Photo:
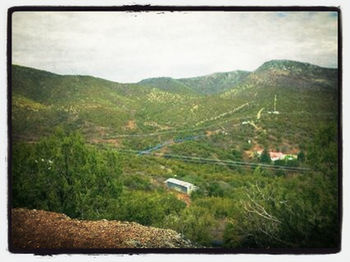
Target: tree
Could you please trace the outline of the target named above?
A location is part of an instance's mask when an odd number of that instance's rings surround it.
[[[180,216],[173,216],[167,217],[168,227],[169,227],[185,235],[189,239],[195,242],[205,246],[210,246],[212,241],[212,236],[211,232],[215,229],[216,223],[214,218],[207,208],[194,205],[181,211]]]
[[[315,169],[320,171],[330,177],[332,177],[335,181],[338,173],[338,140],[337,125],[334,123],[326,126],[321,126],[319,130],[314,137],[313,141],[308,146],[307,163]]]
[[[303,162],[305,161],[305,153],[302,151],[300,151],[297,156],[298,161]]]
[[[262,153],[260,157],[260,161],[263,163],[270,163],[271,161],[271,160],[268,150],[265,148]]]
[[[235,149],[233,149],[232,152],[232,160],[239,161],[243,160],[242,159],[242,152],[239,151]]]
[[[161,226],[166,216],[173,215],[178,215],[187,205],[182,201],[177,199],[174,195],[166,193],[137,191],[133,191],[131,192],[125,192],[122,197],[116,214],[115,215],[114,219],[133,221],[146,225]]]
[[[215,182],[213,182],[209,184],[208,189],[208,195],[211,196],[218,196],[223,197],[224,193],[223,189],[220,187],[219,183]]]
[[[42,209],[64,213],[72,217],[93,219],[106,216],[110,205],[114,205],[114,200],[119,198],[122,191],[122,185],[119,180],[121,172],[119,165],[118,157],[116,153],[108,150],[104,151],[100,151],[85,144],[83,137],[77,132],[66,134],[59,128],[53,136],[44,138],[35,144],[27,145],[20,143],[14,144],[12,157],[13,161],[13,192],[14,206]]]
[[[310,173],[306,176],[296,176],[287,180],[283,178],[275,178],[268,183],[258,182],[249,185],[241,197],[240,206],[240,211],[236,214],[234,218],[228,218],[229,222],[226,227],[224,235],[224,246],[229,247],[269,248],[273,247],[278,248],[294,248],[298,247],[307,248],[334,247],[338,246],[339,232],[337,206],[337,199],[330,188],[331,184],[321,173]]]

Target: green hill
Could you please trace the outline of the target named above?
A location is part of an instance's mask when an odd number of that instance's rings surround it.
[[[337,70],[324,68],[299,62],[280,60],[274,60],[265,63],[254,72],[236,71],[186,79],[157,78],[144,80],[137,84],[122,84],[88,76],[63,76],[47,72],[15,65],[12,66],[13,133],[16,138],[35,139],[46,134],[50,134],[55,126],[62,126],[69,130],[80,130],[89,140],[114,139],[123,136],[142,135],[142,139],[122,139],[127,147],[145,148],[157,142],[154,135],[146,136],[150,134],[159,133],[158,141],[164,141],[179,136],[205,134],[209,132],[227,132],[238,138],[222,138],[221,146],[244,145],[244,141],[251,140],[260,145],[262,140],[270,139],[273,146],[304,143],[312,134],[316,123],[324,122],[330,118],[336,119],[337,97]],[[277,95],[277,109],[281,113],[277,116],[267,113],[273,110],[274,96]],[[255,123],[242,126],[241,122],[249,120]],[[257,119],[257,112],[262,109],[261,119]],[[210,135],[204,143],[209,143],[212,139]],[[231,89],[224,91],[231,84]]]
[[[153,78],[145,79],[139,82],[139,84],[144,86],[147,87],[155,88],[172,93],[187,94],[193,94],[194,92],[191,88],[191,87],[180,81],[167,77],[161,77],[157,78]]]
[[[272,60],[267,62],[266,62],[256,70],[249,75],[242,84],[258,86],[274,86],[282,88],[298,88],[303,89],[308,88],[312,88],[313,90],[322,88],[335,90],[337,87],[338,69],[324,68],[310,64],[287,60]]]
[[[191,87],[191,89],[195,91],[200,94],[213,94],[222,92],[226,90],[234,88],[236,86],[246,78],[250,72],[237,70],[237,71],[210,74],[210,75],[195,77],[191,78],[187,78],[177,79],[180,81]]]
[[[174,93],[186,94],[190,95],[199,94],[206,95],[219,93],[229,89],[233,88],[237,85],[244,80],[245,77],[249,75],[249,72],[237,70],[237,71],[218,73],[207,75],[189,78],[183,78],[175,79],[167,77],[153,78],[145,79],[139,82],[139,84]]]

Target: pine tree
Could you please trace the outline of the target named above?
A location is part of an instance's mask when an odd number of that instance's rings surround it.
[[[260,157],[260,161],[263,163],[270,163],[271,161],[271,160],[268,150],[265,148]]]

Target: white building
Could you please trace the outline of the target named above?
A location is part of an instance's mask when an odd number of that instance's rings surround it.
[[[165,182],[168,188],[177,190],[177,191],[188,194],[192,194],[190,193],[197,189],[197,187],[190,183],[176,179],[172,178],[170,178],[165,181]]]

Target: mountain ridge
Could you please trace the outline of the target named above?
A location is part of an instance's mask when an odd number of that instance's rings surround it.
[[[159,87],[159,85],[165,84],[173,82],[178,84],[182,84],[184,88],[191,88],[191,82],[202,82],[223,77],[233,81],[230,86],[216,88],[209,88],[209,91],[200,91],[198,93],[211,94],[225,91],[231,87],[233,88],[248,76],[253,73],[259,73],[270,70],[277,70],[290,71],[296,68],[298,73],[301,73],[301,69],[310,71],[315,70],[318,74],[327,71],[337,72],[338,68],[323,67],[310,63],[284,59],[271,59],[273,60],[266,61],[255,70],[251,71],[241,70],[240,69],[231,71],[219,72],[215,72],[208,74],[191,77],[172,78],[167,76],[146,78],[134,83],[123,83],[106,79],[99,77],[87,75],[82,75],[60,74],[49,71],[16,64],[12,64],[12,68],[19,68],[24,71],[30,72],[30,70],[35,70],[35,72],[43,75],[44,76],[49,76],[81,78],[94,79],[121,85],[147,85],[154,88],[157,88],[168,91],[174,91],[167,87]],[[198,91],[197,83],[195,83],[195,87],[192,86],[192,88]]]
[[[289,74],[292,76],[319,77],[323,75],[327,77],[334,78],[337,76],[338,68],[328,68],[308,63],[291,60],[281,59],[274,59],[265,62],[254,71],[237,70],[222,72],[218,72],[192,77],[173,78],[171,77],[158,77],[146,78],[136,83],[121,83],[93,76],[85,75],[62,75],[39,69],[17,65],[12,65],[13,70],[19,69],[28,72],[34,77],[38,74],[41,74],[45,77],[62,77],[76,79],[96,81],[103,81],[110,85],[125,86],[139,86],[153,88],[172,93],[177,93],[190,95],[209,95],[226,92],[251,82],[256,76],[261,77],[262,74],[269,74],[273,77]],[[29,71],[31,70],[36,70],[35,73]]]
[[[135,135],[177,129],[185,130],[192,127],[203,128],[199,125],[209,125],[216,120],[227,118],[233,109],[239,107],[249,101],[253,102],[244,111],[235,113],[236,117],[252,117],[254,110],[258,111],[264,107],[272,108],[272,101],[275,94],[279,95],[279,109],[291,110],[290,103],[294,96],[318,96],[320,92],[326,92],[333,100],[337,86],[337,70],[313,66],[304,74],[297,69],[309,66],[291,61],[279,61],[271,60],[254,72],[234,71],[227,73],[216,73],[206,76],[186,79],[197,83],[205,82],[210,93],[198,92],[194,86],[191,91],[190,84],[169,78],[156,78],[156,86],[137,84],[119,83],[87,76],[62,76],[14,65],[12,69],[13,132],[20,137],[30,137],[36,134],[45,134],[55,126],[62,125],[72,130],[78,129],[93,139],[104,137],[111,137],[127,133]],[[297,101],[293,102],[299,104],[300,109],[309,110],[304,101]],[[328,103],[315,101],[315,106],[321,110]],[[219,88],[216,83],[226,83],[232,88],[226,89],[223,84]],[[292,64],[285,70],[278,69],[285,64]],[[170,83],[164,89],[160,83]],[[238,80],[228,82],[224,79]],[[175,87],[172,91],[171,84]],[[217,117],[222,115],[226,117]]]

